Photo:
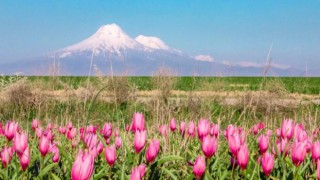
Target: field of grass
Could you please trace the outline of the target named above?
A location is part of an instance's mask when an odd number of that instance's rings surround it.
[[[293,146],[310,147],[310,143],[317,143],[320,122],[319,109],[320,78],[207,77],[176,77],[166,76],[142,77],[12,77],[0,77],[0,120],[3,126],[0,130],[0,146],[2,163],[0,173],[1,179],[71,179],[77,179],[72,173],[77,173],[77,164],[81,165],[80,157],[89,161],[91,171],[87,171],[85,179],[128,179],[137,176],[148,179],[227,179],[231,178],[236,179],[314,179],[318,176],[316,170],[320,171],[320,158],[314,158],[309,149],[303,157],[295,157],[299,152],[294,151]],[[147,135],[141,151],[137,152],[136,134],[125,130],[132,123],[136,112],[142,112]],[[9,153],[16,151],[14,141],[10,140],[10,131],[16,127],[18,122],[20,136],[26,134],[28,149],[24,149],[25,157],[18,151],[15,155]],[[286,132],[287,124],[282,119],[293,118],[290,128],[301,128],[293,137],[287,138]],[[268,142],[268,157],[261,152],[258,140],[260,135],[267,136]],[[197,135],[201,127],[212,127],[206,141]],[[107,136],[109,125],[118,130],[118,134]],[[120,136],[123,144],[115,150],[110,150]],[[43,156],[42,142],[53,149]],[[176,130],[171,132],[169,128],[172,118],[176,119]],[[33,119],[39,119],[41,124],[32,130],[31,126]],[[274,162],[272,166],[258,162],[262,159],[270,159]],[[240,140],[238,149],[235,153],[233,145],[239,142],[233,138]],[[184,132],[179,131],[184,121],[187,127]],[[204,158],[205,153],[213,150],[213,154]],[[154,160],[150,160],[151,153],[157,152]],[[277,128],[284,128],[283,134],[279,135]],[[204,126],[200,124],[200,119],[207,119]],[[261,122],[264,127],[254,132]],[[237,155],[240,145],[244,152]],[[152,152],[148,152],[149,146],[155,146]],[[229,129],[233,133],[229,136],[225,134]],[[144,172],[138,172],[140,165]],[[103,152],[97,153],[98,146]],[[62,132],[61,128],[66,128],[66,133]],[[87,139],[95,139],[93,143]],[[218,132],[213,128],[219,127]],[[176,96],[179,92],[183,96]],[[153,140],[158,141],[153,145]]]
[[[184,91],[201,90],[209,90],[216,89],[215,84],[222,91],[254,91],[259,90],[264,87],[260,86],[270,83],[275,83],[279,84],[284,87],[284,89],[290,93],[316,94],[316,95],[320,93],[320,78],[316,77],[176,77],[176,81],[175,85],[172,89]],[[86,85],[88,77],[27,77],[31,82],[36,81],[51,82],[54,78],[58,78],[62,82],[66,83],[75,88]],[[150,90],[154,89],[152,81],[152,77],[128,77],[128,81],[136,86],[140,90]],[[98,83],[97,77],[91,77],[92,84]],[[60,86],[55,87],[58,89],[63,88]]]

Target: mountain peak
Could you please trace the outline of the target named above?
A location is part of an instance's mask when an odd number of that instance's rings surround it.
[[[142,49],[143,47],[142,45],[134,40],[125,33],[118,25],[114,24],[108,24],[100,27],[93,35],[81,42],[63,49],[62,52],[61,57],[65,57],[70,55],[76,53],[87,51],[94,51],[95,55],[97,55],[101,53],[114,53],[120,56],[121,52],[121,51],[125,51],[129,49]]]
[[[97,31],[96,34],[100,35],[104,35],[108,36],[117,35],[119,36],[124,34],[126,35],[125,31],[124,33],[123,30],[118,25],[113,23],[114,24],[109,24],[101,26]]]
[[[156,49],[164,50],[168,50],[171,48],[165,44],[160,38],[156,37],[152,37],[152,36],[150,37],[142,35],[140,35],[136,37],[135,40],[141,44],[149,48]]]

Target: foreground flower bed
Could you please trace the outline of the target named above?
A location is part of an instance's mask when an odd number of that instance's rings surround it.
[[[35,119],[30,129],[22,129],[16,121],[9,121],[0,127],[0,141],[2,166],[0,170],[0,179],[71,179],[76,180],[97,179],[202,179],[317,179],[320,175],[320,143],[317,139],[320,130],[316,129],[310,133],[305,130],[304,126],[289,119],[284,119],[280,128],[267,128],[264,123],[259,123],[248,129],[231,125],[224,130],[220,129],[219,125],[205,119],[201,119],[197,122],[187,122],[171,119],[169,123],[158,126],[147,126],[142,113],[134,113],[131,123],[122,128],[108,123],[79,127],[74,125],[70,122],[66,125],[48,124],[44,127],[41,122]]]

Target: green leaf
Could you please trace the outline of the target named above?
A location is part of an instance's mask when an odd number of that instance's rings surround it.
[[[164,167],[160,168],[168,175],[169,175],[172,179],[177,180],[177,177],[169,170]]]
[[[180,156],[174,155],[168,155],[170,156],[166,156],[156,161],[158,165],[160,165],[166,162],[168,162],[176,160],[183,160],[185,159]]]
[[[48,173],[51,169],[58,165],[58,163],[53,163],[48,165],[39,173],[39,177],[42,177]]]
[[[125,174],[125,161],[122,165],[121,170],[121,180],[124,180]]]
[[[105,167],[103,167],[98,173],[94,175],[94,180],[98,180],[105,176],[107,174],[103,171],[105,171]]]
[[[52,176],[54,180],[62,180],[60,178],[53,173],[51,173]]]
[[[60,152],[64,158],[66,158],[68,162],[72,162],[72,159],[70,158],[70,154],[66,153],[65,149],[61,146],[58,147]]]

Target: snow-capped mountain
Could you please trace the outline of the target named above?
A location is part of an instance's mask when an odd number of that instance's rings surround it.
[[[119,55],[124,51],[131,50],[143,50],[144,46],[128,36],[118,25],[114,24],[108,24],[110,25],[105,25],[99,28],[97,32],[85,40],[79,43],[70,46],[63,49],[59,51],[60,57],[63,58],[71,55],[77,53],[90,52],[94,52],[95,55],[106,53],[113,53]]]
[[[170,50],[170,47],[165,44],[162,40],[157,37],[149,37],[142,35],[140,35],[136,37],[135,40],[141,44],[149,48],[153,49],[166,50]]]
[[[140,35],[133,39],[127,34],[116,24],[103,25],[92,35],[83,41],[51,53],[45,57],[38,57],[27,61],[25,60],[0,65],[0,74],[13,74],[17,72],[21,72],[25,75],[51,75],[51,71],[58,71],[59,76],[60,75],[87,76],[91,71],[90,75],[95,75],[93,71],[93,67],[100,70],[104,74],[147,76],[151,75],[161,67],[170,68],[176,75],[187,76],[193,75],[212,76],[261,76],[264,69],[263,66],[258,66],[254,64],[247,63],[233,64],[215,61],[213,57],[209,55],[204,55],[192,56],[169,46],[158,37],[151,37]],[[271,66],[269,75],[274,76],[300,76],[302,71],[291,68],[284,69],[275,66]]]

